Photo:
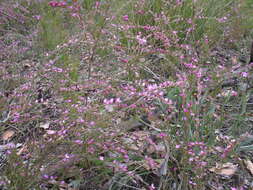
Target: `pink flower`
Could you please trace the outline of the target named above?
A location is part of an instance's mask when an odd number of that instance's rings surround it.
[[[128,63],[128,60],[126,59],[122,59],[120,60],[124,63]]]
[[[54,7],[64,7],[68,4],[66,2],[62,1],[59,2],[55,1],[51,1],[47,4],[49,4],[49,6]]]
[[[225,16],[221,18],[217,18],[217,21],[221,23],[223,23],[227,21],[229,19]]]
[[[150,187],[149,185],[149,190],[155,190],[155,187],[153,183],[152,183]]]
[[[239,94],[235,91],[232,91],[231,94],[233,96],[237,96]]]
[[[145,45],[147,42],[148,41],[144,38],[140,38],[142,37],[139,35],[137,35],[136,38],[139,44],[141,45]]]
[[[41,16],[40,15],[36,15],[32,17],[36,19],[36,20],[40,20],[41,18]]]
[[[91,140],[88,140],[87,144],[91,144],[94,143],[94,139],[89,139]]]
[[[76,13],[72,13],[71,16],[74,17],[78,17],[78,14]]]
[[[98,1],[96,1],[95,6],[95,7],[97,10],[100,6],[100,2]]]
[[[59,4],[58,3],[57,1],[50,1],[48,4],[50,5],[48,6],[55,7]]]
[[[242,71],[241,76],[246,78],[248,75],[248,73],[247,72],[243,72]]]
[[[54,130],[47,130],[47,134],[51,135],[56,134],[56,131]]]
[[[167,136],[167,134],[165,133],[161,133],[158,135],[162,138]]]
[[[151,157],[145,156],[145,159],[147,163],[151,170],[152,169],[156,169],[158,165],[157,164]]]
[[[46,174],[45,173],[42,177],[45,179],[49,179],[49,176]]]
[[[143,15],[145,12],[144,10],[139,10],[138,9],[137,14]]]
[[[115,102],[117,103],[121,103],[121,102],[120,98],[116,98]]]
[[[81,140],[76,140],[73,142],[79,145],[82,145],[83,143],[83,141]]]
[[[58,5],[59,7],[63,7],[67,5],[67,3],[63,1],[59,2]]]
[[[89,126],[95,126],[95,122],[94,121],[90,121],[89,124]]]
[[[76,122],[80,123],[84,123],[84,120],[81,118],[80,118],[76,120],[78,121]]]
[[[128,15],[125,15],[122,17],[124,21],[129,21],[129,19]]]

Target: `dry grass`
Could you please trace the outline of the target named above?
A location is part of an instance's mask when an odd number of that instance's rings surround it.
[[[108,189],[113,190],[148,189],[202,190],[252,189],[252,144],[253,140],[252,115],[252,73],[249,41],[253,38],[253,32],[249,21],[253,19],[248,13],[253,5],[250,1],[213,0],[200,2],[186,1],[182,2],[161,0],[153,1],[106,1],[96,2],[92,0],[68,2],[71,7],[46,1],[25,1],[1,1],[0,16],[0,74],[1,78],[0,89],[0,157],[7,157],[0,162],[1,167],[0,188],[9,190],[40,189]]]

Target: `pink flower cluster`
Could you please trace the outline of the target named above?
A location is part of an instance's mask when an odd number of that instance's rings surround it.
[[[187,148],[188,155],[190,156],[189,161],[191,163],[195,163],[195,165],[199,166],[197,167],[202,167],[206,166],[207,162],[203,161],[205,157],[207,154],[207,146],[203,143],[205,142],[189,142]]]
[[[60,2],[56,1],[51,1],[47,4],[49,4],[49,6],[54,7],[64,7],[68,4],[64,1],[58,1]]]

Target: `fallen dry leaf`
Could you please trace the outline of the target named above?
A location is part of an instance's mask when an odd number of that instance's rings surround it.
[[[229,163],[221,164],[216,164],[216,167],[211,168],[209,169],[210,171],[220,175],[224,175],[229,176],[233,175],[236,171],[237,169],[237,165],[227,162]]]
[[[232,59],[232,64],[235,65],[238,63],[237,57],[233,56]]]
[[[49,121],[48,123],[44,123],[40,124],[40,126],[39,127],[44,129],[48,129],[50,124]]]
[[[23,153],[28,151],[28,149],[26,145],[24,145],[17,153],[17,155],[21,155]]]
[[[245,163],[247,168],[250,172],[253,176],[253,163],[249,160],[244,160]]]
[[[138,140],[142,141],[146,141],[146,139],[149,135],[150,133],[146,131],[135,131],[137,132],[133,132],[132,135],[133,136],[137,137],[138,139]]]
[[[2,135],[2,139],[5,141],[11,138],[15,133],[16,132],[12,130],[9,130],[5,131]]]
[[[51,180],[47,182],[50,184],[57,185],[61,188],[59,189],[63,189],[62,190],[68,189],[68,185],[64,182],[63,183],[59,181],[53,180]]]
[[[156,152],[156,147],[153,145],[147,145],[147,146],[146,150],[148,154],[151,154]]]

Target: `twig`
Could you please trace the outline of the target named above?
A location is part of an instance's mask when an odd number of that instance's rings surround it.
[[[0,120],[0,123],[4,123],[9,120],[10,116],[10,111],[9,111],[6,117],[7,118],[5,118],[2,120]]]
[[[141,123],[142,123],[147,126],[155,130],[156,131],[161,132],[162,130],[155,127],[151,124],[146,123],[146,122],[141,119],[140,118]]]
[[[126,184],[124,184],[118,181],[114,181],[114,182],[126,187],[133,189],[142,190],[142,189],[134,187],[135,186],[130,186]]]
[[[148,72],[154,76],[154,78],[160,81],[162,81],[159,76],[152,71],[149,67],[145,66],[144,65],[144,70]]]
[[[252,63],[253,63],[253,41],[251,45],[250,59],[249,64]]]

